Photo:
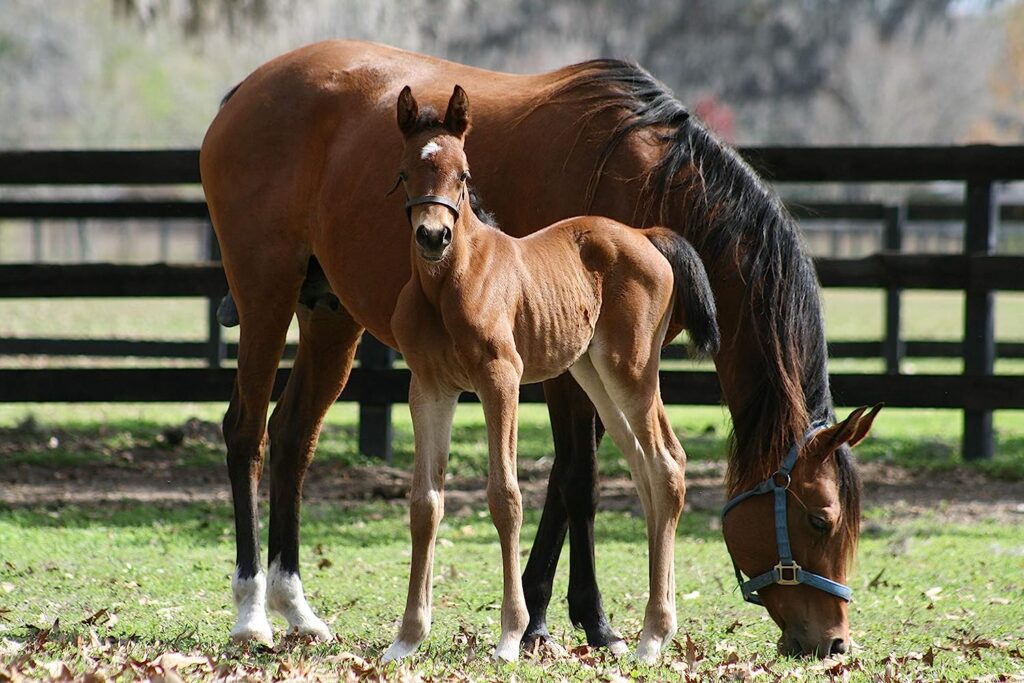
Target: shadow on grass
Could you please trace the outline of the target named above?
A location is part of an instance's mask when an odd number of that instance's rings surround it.
[[[76,530],[115,528],[145,533],[148,529],[157,537],[172,534],[178,537],[188,537],[193,544],[214,545],[233,542],[234,535],[232,509],[228,505],[203,502],[171,506],[141,505],[133,502],[86,506],[70,505],[52,509],[30,508],[0,509],[0,522],[22,527]],[[354,547],[368,547],[409,543],[407,507],[401,503],[366,503],[343,508],[325,503],[305,505],[303,519],[303,536],[308,543],[339,544]],[[605,542],[635,543],[647,537],[643,518],[620,512],[602,511],[597,516],[595,533],[598,544]],[[441,536],[455,536],[459,543],[498,544],[497,536],[488,515],[475,514],[468,517],[447,516],[442,523]],[[713,525],[714,514],[695,511],[682,515],[678,530],[679,536],[705,540],[719,540],[720,533]],[[520,539],[525,548],[531,544],[540,516],[540,510],[524,510],[524,528]]]

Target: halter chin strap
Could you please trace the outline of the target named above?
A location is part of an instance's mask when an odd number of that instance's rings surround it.
[[[804,584],[818,589],[848,602],[852,600],[852,590],[847,586],[804,569],[793,560],[788,529],[787,502],[787,493],[791,480],[790,474],[798,459],[801,446],[805,444],[819,431],[827,427],[827,419],[811,424],[800,443],[794,443],[784,459],[778,471],[753,489],[740,494],[728,501],[722,512],[723,521],[729,511],[744,501],[754,496],[773,493],[775,528],[779,557],[779,562],[770,570],[745,581],[737,563],[733,561],[734,570],[744,600],[757,605],[764,604],[757,591],[774,584],[786,586]]]
[[[460,213],[460,206],[464,199],[466,188],[466,184],[464,181],[456,202],[444,196],[438,195],[425,195],[409,198],[405,204],[407,219],[411,222],[411,213],[414,206],[426,204],[435,204],[443,206],[451,210],[454,214],[456,220],[458,220]]]

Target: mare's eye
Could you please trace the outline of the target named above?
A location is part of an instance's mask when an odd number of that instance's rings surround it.
[[[815,530],[822,534],[829,534],[832,528],[831,524],[827,519],[813,515],[809,515],[808,518],[811,525]]]
[[[465,182],[469,180],[471,176],[470,177],[470,173],[467,169],[467,171],[463,171],[460,176],[460,181]]]

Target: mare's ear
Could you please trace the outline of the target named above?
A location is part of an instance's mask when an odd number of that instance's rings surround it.
[[[398,125],[404,136],[408,137],[415,132],[415,127],[419,114],[419,107],[412,93],[410,86],[406,85],[402,90],[398,98],[397,105],[397,119]]]
[[[872,407],[868,413],[861,416],[853,433],[846,441],[851,449],[859,443],[868,435],[879,412],[884,407],[884,403],[880,403]]]
[[[884,404],[880,403],[870,409],[866,406],[856,409],[844,420],[818,433],[811,442],[811,451],[817,453],[823,458],[834,452],[836,448],[845,443],[852,448],[862,441],[869,433],[874,421]]]
[[[455,85],[453,92],[449,101],[446,113],[444,119],[444,126],[449,132],[458,137],[463,137],[469,130],[471,123],[471,119],[469,109],[469,100],[463,88],[459,85]]]

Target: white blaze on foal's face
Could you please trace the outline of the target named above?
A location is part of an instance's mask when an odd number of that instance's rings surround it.
[[[427,160],[441,149],[440,145],[436,141],[432,140],[423,146],[420,153],[420,160]]]

